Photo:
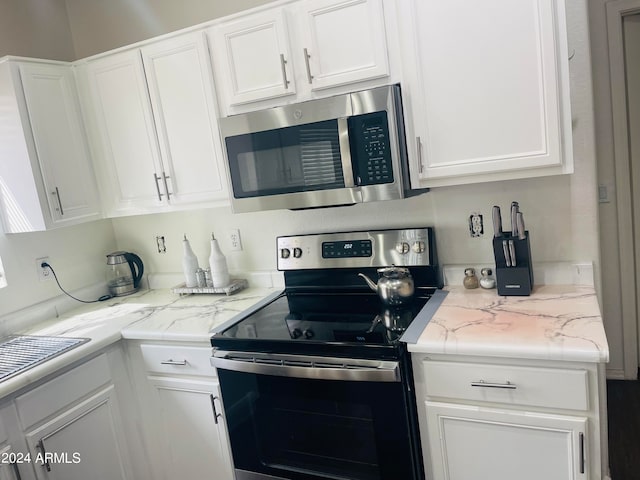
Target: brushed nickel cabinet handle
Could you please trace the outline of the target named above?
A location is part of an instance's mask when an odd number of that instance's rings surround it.
[[[421,137],[417,135],[416,140],[416,145],[418,160],[418,168],[419,174],[423,174],[423,167],[422,148]]]
[[[284,54],[280,54],[281,69],[283,81],[283,85],[285,89],[288,89],[289,87],[290,82],[287,77],[286,66],[287,61],[286,60],[284,56]]]
[[[159,362],[163,365],[169,365],[182,366],[186,366],[187,364],[187,360],[177,360],[170,359]]]
[[[41,452],[44,460],[45,458],[44,467],[45,467],[47,472],[51,472],[51,468],[48,458],[47,460],[46,450],[44,444],[44,439],[40,439],[37,444],[37,446]]]
[[[167,176],[165,172],[163,170],[162,175],[165,188],[166,196],[167,194],[167,199],[170,199],[171,194],[169,189],[167,179],[172,178],[168,176]]]
[[[18,466],[19,465],[15,462],[11,463],[11,464],[14,475],[15,480],[21,480],[21,477],[22,479]]]
[[[219,399],[218,397],[213,395],[214,394],[210,394],[210,398],[214,417],[214,421],[217,426],[219,423],[218,417],[219,418],[223,417],[222,416],[222,415],[218,413],[215,405],[215,401],[216,399],[220,400]]]
[[[314,77],[312,76],[310,68],[310,61],[309,63],[310,56],[307,48],[304,48],[303,50],[306,68],[308,83],[311,84]]]
[[[494,388],[503,389],[510,389],[514,390],[518,387],[516,385],[508,381],[505,383],[496,383],[486,382],[483,380],[475,382],[470,382],[472,387]]]
[[[58,204],[58,207],[59,208],[55,209],[59,211],[61,216],[65,215],[64,214],[64,211],[62,206],[62,202],[61,201],[58,187],[56,185],[55,189],[56,190],[50,193],[55,196]]]
[[[156,173],[153,173],[154,180],[156,187],[158,197],[159,201],[162,201],[162,194],[160,190],[159,184],[159,180],[162,178],[156,175]]]
[[[583,474],[585,473],[585,464],[586,460],[585,451],[585,437],[584,433],[580,432],[579,436],[580,450],[580,473]]]

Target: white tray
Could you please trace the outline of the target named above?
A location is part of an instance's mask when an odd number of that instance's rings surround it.
[[[230,295],[248,287],[248,281],[245,279],[231,279],[231,283],[229,285],[222,287],[186,287],[185,283],[176,286],[171,289],[172,293],[177,293],[181,295],[196,294],[223,294]]]

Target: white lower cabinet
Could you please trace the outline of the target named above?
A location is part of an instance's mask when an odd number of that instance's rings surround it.
[[[608,478],[606,438],[606,397],[604,371],[596,364],[438,355],[412,354],[423,454],[427,478],[434,480],[512,480],[599,480]]]
[[[143,428],[147,440],[154,478],[172,480],[176,478],[230,480],[234,478],[223,407],[215,369],[210,365],[211,347],[169,344],[152,344],[129,342],[128,349],[142,414]]]
[[[222,418],[222,408],[221,397],[218,383],[210,381],[188,380],[173,377],[161,378],[152,376],[147,378],[154,391],[155,402],[161,413],[158,420],[162,429],[163,447],[164,453],[162,457],[165,463],[167,478],[175,479],[179,478],[200,479],[212,477],[215,471],[215,478],[222,480],[233,478],[226,446],[226,435]]]
[[[89,479],[112,480],[132,480],[140,478],[151,478],[148,473],[148,465],[135,424],[136,411],[131,407],[131,391],[120,343],[102,353],[38,386],[25,392],[19,392],[7,407],[1,410],[2,417],[11,424],[9,435],[14,451],[19,454],[17,466],[20,470],[19,480],[85,480]],[[12,468],[0,468],[0,479],[9,478],[1,475],[17,475],[17,469]]]
[[[62,412],[43,425],[26,433],[29,451],[36,467],[36,474],[39,479],[74,480],[85,480],[91,478],[98,478],[102,480],[124,480],[133,478],[129,471],[125,438],[119,423],[120,417],[115,396],[114,385],[110,385],[86,400]]]
[[[508,410],[485,409],[474,406],[432,402],[425,402],[433,469],[433,479],[464,480],[480,479],[559,480],[587,479],[585,463],[586,456],[584,438],[587,428],[587,419],[583,417],[564,416]]]

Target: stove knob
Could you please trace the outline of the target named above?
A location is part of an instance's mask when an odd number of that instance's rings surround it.
[[[314,330],[306,329],[303,333],[306,339],[310,339],[314,337],[315,335],[313,331]]]
[[[302,256],[303,252],[301,248],[296,247],[296,248],[293,249],[293,254],[294,258],[299,258]]]
[[[302,336],[303,332],[298,328],[295,328],[291,333],[291,337],[294,339],[296,339]]]
[[[425,242],[421,241],[415,241],[412,246],[412,250],[416,253],[421,253],[425,252]]]
[[[401,254],[405,254],[409,252],[410,248],[409,244],[406,242],[398,242],[396,245],[396,251]]]
[[[286,248],[282,248],[280,251],[281,258],[285,259],[289,258],[291,253],[290,249]]]

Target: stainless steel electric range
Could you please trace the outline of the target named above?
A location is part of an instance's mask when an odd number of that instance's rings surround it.
[[[237,480],[415,480],[424,479],[410,357],[406,343],[415,342],[443,297],[432,228],[349,232],[277,237],[278,269],[284,271],[285,288],[218,328],[211,339],[214,352],[211,364],[217,367]],[[363,273],[376,280],[378,267],[407,266],[415,285],[415,293],[401,305],[386,306],[381,297],[357,274]]]

